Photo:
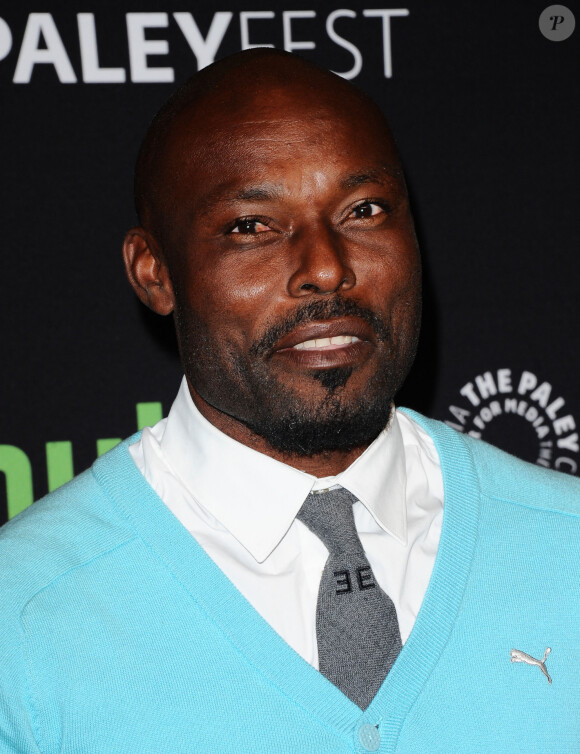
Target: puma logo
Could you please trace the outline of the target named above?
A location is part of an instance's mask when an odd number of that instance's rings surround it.
[[[548,655],[551,651],[551,648],[547,647],[545,651],[543,659],[539,660],[517,649],[511,649],[510,654],[511,662],[523,662],[530,665],[538,666],[547,679],[550,684],[552,683],[551,677],[547,671],[545,664]]]

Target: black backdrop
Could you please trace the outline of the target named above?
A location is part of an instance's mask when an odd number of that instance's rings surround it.
[[[242,48],[244,26],[251,44],[284,45],[284,39],[312,43],[297,51],[335,71],[348,74],[378,101],[390,119],[405,162],[425,263],[425,321],[418,362],[398,401],[472,432],[526,459],[570,473],[578,473],[579,369],[577,304],[579,276],[578,74],[580,29],[559,43],[542,36],[537,21],[547,3],[528,0],[501,4],[416,0],[393,7],[389,34],[387,7],[358,0],[339,5],[286,0],[277,3],[231,1],[209,8],[207,3],[161,4],[146,0],[104,1],[96,5],[49,0],[41,5],[0,6],[0,82],[2,101],[0,148],[2,204],[2,363],[0,387],[0,522],[89,464],[105,448],[170,407],[181,375],[169,319],[157,319],[138,303],[125,280],[119,251],[125,230],[133,224],[132,169],[138,146],[150,118],[176,85],[197,69],[204,39],[206,61],[214,47],[218,58]],[[576,2],[566,5],[580,19]],[[100,63],[90,60],[96,46]],[[384,76],[390,59],[393,75]]]

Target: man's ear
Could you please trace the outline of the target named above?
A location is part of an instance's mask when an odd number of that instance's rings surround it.
[[[140,300],[157,314],[166,315],[173,311],[175,302],[173,289],[167,268],[164,262],[155,238],[147,231],[140,227],[135,227],[127,232],[123,246],[123,256],[127,275],[130,283]]]

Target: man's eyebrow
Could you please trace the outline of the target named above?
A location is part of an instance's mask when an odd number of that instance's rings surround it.
[[[373,168],[350,174],[341,180],[341,186],[344,190],[355,188],[362,185],[370,183],[380,183],[385,184],[390,183],[393,179],[400,180],[403,174],[400,169],[389,166],[385,166],[379,170]]]
[[[265,185],[246,186],[236,191],[221,187],[214,191],[203,199],[197,209],[198,214],[207,214],[212,211],[216,204],[233,205],[242,201],[273,201],[280,198],[283,192],[282,187],[271,184],[263,184]]]
[[[246,187],[227,197],[223,197],[223,200],[228,203],[233,203],[239,201],[255,201],[253,200],[266,201],[276,199],[280,197],[282,193],[281,187],[270,185],[266,185],[264,186],[252,186]]]

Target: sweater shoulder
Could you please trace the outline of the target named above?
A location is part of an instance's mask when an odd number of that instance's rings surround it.
[[[536,509],[580,517],[580,479],[521,460],[481,440],[459,432],[442,422],[424,417],[416,412],[408,409],[403,409],[405,413],[420,425],[432,437],[440,457],[442,467],[454,463],[454,459],[459,456],[456,449],[461,448],[465,450],[472,461],[477,475],[481,493],[488,497]]]
[[[95,475],[94,466],[38,501],[0,528],[0,602],[3,606],[15,608],[19,611],[36,594],[62,575],[91,561],[134,538],[136,534],[117,510]],[[120,453],[115,449],[96,462],[110,474],[119,474]]]

